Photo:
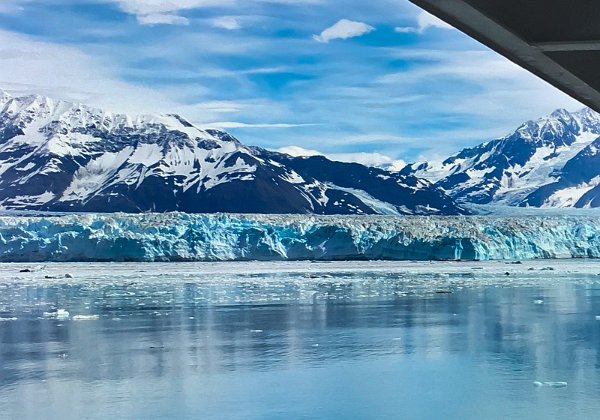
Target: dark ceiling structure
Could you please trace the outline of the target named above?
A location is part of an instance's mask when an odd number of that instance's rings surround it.
[[[600,112],[600,0],[410,0],[415,4],[457,28],[590,107]]]

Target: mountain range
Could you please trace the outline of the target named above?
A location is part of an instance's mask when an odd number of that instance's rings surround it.
[[[525,123],[505,137],[465,149],[439,163],[425,162],[411,164],[402,169],[400,173],[425,178],[445,191],[459,203],[484,204],[497,204],[527,207],[600,207],[600,115],[589,109],[585,108],[573,113],[560,109],[545,117]]]
[[[88,106],[37,95],[14,97],[0,89],[0,209],[72,212],[150,212],[181,211],[185,212],[359,214],[447,215],[467,214],[469,205],[482,204],[535,207],[600,207],[600,115],[587,108],[573,113],[560,109],[545,117],[524,123],[507,136],[465,149],[439,162],[419,162],[407,165],[399,171],[334,161],[322,156],[297,157],[243,144],[225,131],[199,128],[177,114],[131,116],[112,113]]]
[[[464,210],[440,188],[417,176],[351,163],[334,162],[321,156],[297,157],[245,145],[226,132],[200,128],[176,114],[131,116],[111,113],[81,104],[58,100],[38,95],[14,97],[0,90],[0,209],[72,212],[152,212],[180,211],[187,212],[361,214],[464,214]]]

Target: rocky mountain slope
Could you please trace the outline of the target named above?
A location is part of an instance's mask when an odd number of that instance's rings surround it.
[[[400,173],[426,178],[445,191],[459,202],[466,203],[486,204],[495,203],[516,206],[557,207],[600,207],[600,115],[587,108],[573,113],[560,109],[548,116],[535,121],[528,121],[506,137],[488,142],[472,148],[467,148],[438,164],[424,162],[408,165]]]
[[[321,156],[300,158],[244,145],[226,132],[198,128],[178,115],[153,115],[133,117],[40,96],[13,97],[0,90],[0,209],[88,212],[138,212],[157,211],[267,213],[363,214],[460,214],[465,212],[438,187],[411,174],[394,173],[381,169],[331,161]]]

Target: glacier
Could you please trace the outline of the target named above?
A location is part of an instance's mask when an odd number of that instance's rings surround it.
[[[124,214],[0,215],[0,262],[150,261],[202,261],[361,260],[509,260],[551,258],[600,258],[600,218],[587,216],[340,216],[284,215],[190,214],[174,212],[170,213]]]

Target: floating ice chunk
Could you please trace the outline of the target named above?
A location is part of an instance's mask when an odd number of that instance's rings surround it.
[[[64,309],[58,309],[56,313],[56,318],[59,319],[64,319],[69,318],[70,315],[68,311]]]
[[[76,315],[72,317],[72,320],[78,321],[93,320],[98,320],[100,316],[96,315]]]
[[[250,332],[253,333],[261,333],[264,331],[261,329],[251,329]]]
[[[65,319],[69,318],[70,315],[68,311],[64,309],[58,309],[57,311],[53,312],[44,312],[43,315],[45,317],[60,319]]]
[[[559,381],[543,381],[545,382],[539,381],[534,381],[533,384],[537,387],[544,387],[559,388],[563,388],[568,386],[567,382]]]
[[[544,301],[540,299],[537,299],[533,301],[534,304],[539,305],[543,304],[544,302]]]
[[[4,322],[15,321],[17,320],[17,317],[0,317],[0,322]]]
[[[600,321],[600,316],[595,316],[595,320]]]

